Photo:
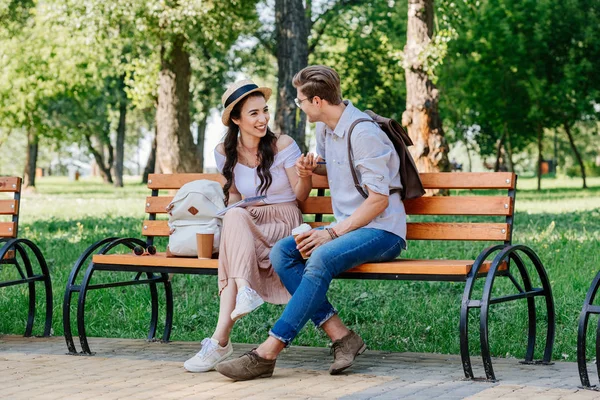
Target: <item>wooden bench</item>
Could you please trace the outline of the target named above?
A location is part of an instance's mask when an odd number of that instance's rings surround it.
[[[43,282],[45,290],[45,303],[46,309],[43,336],[49,336],[51,332],[52,318],[52,287],[48,268],[45,260],[39,248],[32,242],[24,238],[18,238],[19,216],[21,188],[21,177],[0,177],[0,192],[13,194],[13,199],[0,199],[0,215],[9,216],[11,221],[0,222],[0,268],[11,265],[15,268],[19,278],[0,281],[0,288],[17,285],[27,285],[29,294],[28,316],[24,336],[31,337],[33,328],[36,310],[36,282]],[[33,272],[37,263],[40,273]]]
[[[421,175],[425,187],[429,189],[503,189],[503,196],[426,197],[404,202],[408,215],[479,216],[495,216],[500,222],[408,222],[408,240],[495,241],[499,244],[485,248],[475,260],[421,260],[399,259],[392,262],[364,264],[343,274],[337,278],[444,281],[466,281],[460,316],[460,346],[464,373],[467,378],[473,378],[468,343],[468,313],[474,309],[480,309],[480,323],[481,351],[487,379],[495,380],[488,342],[488,315],[491,304],[527,299],[528,315],[528,343],[525,361],[533,363],[536,332],[536,318],[535,297],[544,297],[547,313],[547,329],[545,349],[542,362],[550,363],[555,331],[554,308],[550,285],[542,263],[532,250],[524,246],[512,244],[516,180],[516,175],[511,173],[437,173]],[[166,298],[166,320],[162,340],[169,341],[173,315],[172,289],[167,275],[173,273],[217,275],[218,261],[192,258],[167,258],[165,253],[142,257],[134,255],[129,249],[136,245],[149,245],[154,243],[154,238],[168,236],[169,229],[165,219],[160,220],[156,217],[163,214],[173,195],[158,195],[161,189],[177,189],[187,182],[198,179],[210,179],[224,183],[221,175],[201,174],[178,174],[174,175],[151,175],[147,184],[153,194],[145,200],[145,209],[149,217],[143,224],[142,235],[146,236],[145,242],[136,238],[108,238],[93,245],[84,252],[74,266],[68,283],[64,304],[64,329],[69,353],[77,354],[71,331],[70,314],[72,294],[78,292],[77,313],[78,332],[83,354],[92,354],[87,339],[84,320],[86,291],[109,287],[142,284],[149,285],[152,307],[148,339],[154,339],[156,332],[158,309],[157,284],[163,285]],[[315,176],[312,182],[317,194],[299,205],[306,217],[315,219],[310,223],[314,226],[324,225],[323,216],[332,213],[331,199],[325,195],[328,184],[326,178]],[[92,274],[101,271],[128,271],[136,273],[132,281],[91,285]],[[499,297],[492,297],[492,288],[496,277],[507,277],[513,284],[516,293]],[[522,256],[532,261],[542,287],[533,287]],[[483,295],[476,299],[472,294],[476,278],[485,278]],[[129,251],[125,254],[113,254],[116,247],[124,247]],[[80,283],[76,283],[77,276],[85,265],[85,274]],[[516,270],[524,284],[519,283],[512,273]]]

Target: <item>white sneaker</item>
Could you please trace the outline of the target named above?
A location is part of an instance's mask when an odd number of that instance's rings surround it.
[[[231,315],[231,319],[235,321],[248,314],[256,309],[264,303],[264,300],[260,297],[256,291],[247,286],[243,286],[238,292],[236,298],[236,306]]]
[[[218,341],[212,338],[204,338],[201,343],[201,350],[193,357],[187,360],[184,364],[185,369],[190,372],[206,372],[214,369],[217,364],[230,356],[234,352],[230,341],[224,348],[220,346]]]

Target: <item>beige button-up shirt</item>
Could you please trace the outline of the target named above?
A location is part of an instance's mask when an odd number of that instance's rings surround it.
[[[406,240],[406,212],[399,193],[390,194],[390,189],[401,188],[399,169],[400,162],[399,157],[387,135],[375,123],[361,122],[355,128],[351,137],[354,163],[360,183],[363,187],[384,195],[389,196],[389,204],[385,211],[364,227],[384,230],[395,234]],[[347,149],[347,133],[353,121],[363,118],[371,118],[355,107],[348,101],[344,101],[346,108],[334,130],[329,129],[324,123],[317,123],[316,130],[317,154],[326,160],[327,175],[331,192],[333,209],[336,223],[344,220],[350,216],[365,200],[355,188],[349,165]]]

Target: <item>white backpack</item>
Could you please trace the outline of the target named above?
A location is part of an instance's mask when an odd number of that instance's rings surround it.
[[[177,256],[197,256],[197,250],[196,233],[214,233],[213,253],[218,252],[220,240],[221,220],[216,214],[225,207],[223,191],[219,183],[208,180],[196,180],[183,185],[177,192],[167,209],[169,216],[168,224],[170,228],[170,232],[168,249],[171,254]]]

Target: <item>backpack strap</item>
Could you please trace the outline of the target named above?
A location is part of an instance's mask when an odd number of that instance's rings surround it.
[[[360,193],[363,198],[368,198],[368,193],[363,189],[358,180],[357,174],[354,167],[353,158],[353,154],[351,144],[351,136],[354,129],[356,125],[362,122],[371,122],[377,124],[374,120],[365,118],[361,118],[354,121],[351,125],[348,131],[347,136],[347,146],[349,165],[352,176],[355,186],[356,190]]]

